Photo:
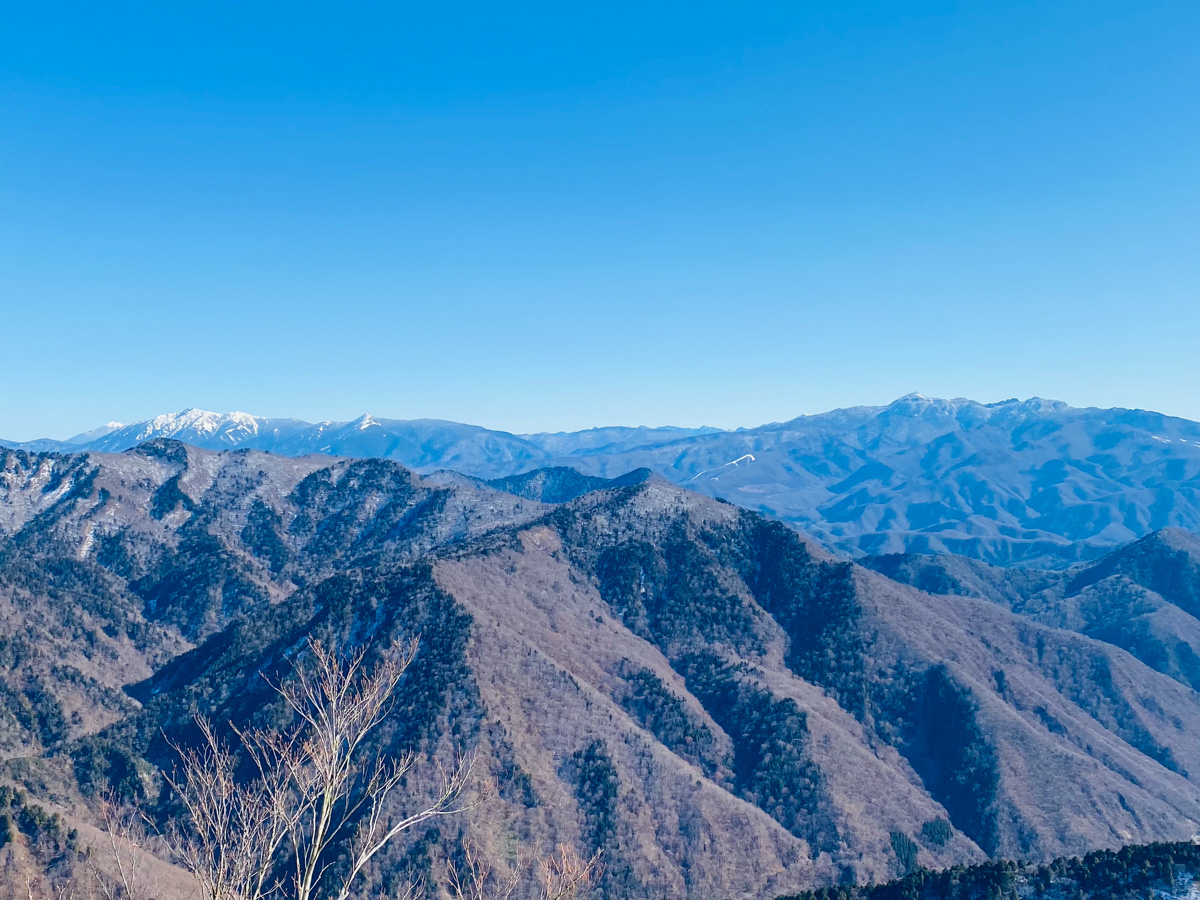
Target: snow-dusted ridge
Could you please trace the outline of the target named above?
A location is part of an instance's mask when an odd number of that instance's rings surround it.
[[[40,441],[18,446],[31,451],[120,452],[152,438],[169,438],[211,450],[249,449],[296,457],[312,454],[393,459],[422,473],[446,468],[483,479],[508,476],[547,466],[569,466],[591,476],[616,477],[643,466],[675,483],[789,520],[833,547],[854,554],[947,550],[1003,564],[1060,564],[1090,557],[1104,549],[1170,525],[1200,532],[1200,423],[1143,410],[1079,408],[1040,398],[987,403],[910,394],[886,406],[850,408],[744,429],[605,427],[570,433],[516,434],[441,420],[391,420],[365,414],[351,421],[312,424],[298,420],[189,409],[121,427],[106,426],[73,442]]]

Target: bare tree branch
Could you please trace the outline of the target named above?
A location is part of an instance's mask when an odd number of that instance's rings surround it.
[[[509,900],[519,886],[528,864],[519,860],[507,877],[495,876],[493,869],[474,842],[469,839],[463,841],[463,869],[451,860],[447,860],[447,878],[452,900]]]
[[[104,836],[103,855],[109,865],[101,866],[89,851],[85,862],[102,900],[144,900],[155,892],[155,883],[151,880],[149,860],[152,854],[148,848],[148,838],[143,815],[128,803],[122,803],[112,791],[101,796],[98,809]]]
[[[475,843],[468,839],[463,842],[463,861],[461,867],[452,860],[447,860],[447,881],[452,900],[510,900],[517,890],[526,872],[533,867],[532,863],[518,859],[516,864],[507,876],[498,876]],[[573,848],[560,844],[556,852],[537,861],[538,900],[573,900],[592,886],[599,874],[600,852],[585,861]]]
[[[572,848],[566,845],[559,845],[557,853],[543,858],[539,865],[539,878],[541,885],[540,900],[571,900],[589,889],[599,876],[602,851],[598,851],[589,859],[585,859]]]
[[[167,780],[180,798],[187,816],[186,823],[173,822],[164,835],[171,849],[197,881],[203,900],[261,900],[268,892],[265,888],[274,859],[283,837],[271,800],[273,771],[249,783],[240,783],[236,777],[236,758],[220,741],[208,721],[197,719],[203,742],[198,750],[179,750],[183,773],[167,775]]]
[[[491,793],[489,782],[470,801],[463,798],[472,778],[474,754],[462,758],[448,771],[438,764],[436,796],[422,809],[397,819],[390,818],[391,798],[415,764],[414,754],[368,764],[360,752],[368,736],[391,712],[394,691],[417,654],[417,641],[394,646],[370,672],[365,665],[365,649],[344,659],[317,641],[309,641],[307,657],[284,684],[272,685],[294,715],[298,727],[286,732],[259,730],[233,731],[258,773],[248,784],[235,779],[236,757],[220,743],[208,722],[198,721],[203,741],[199,750],[179,750],[183,775],[169,779],[184,804],[190,829],[174,828],[169,836],[172,849],[198,881],[204,900],[262,900],[279,887],[276,867],[289,858],[292,871],[288,894],[294,900],[309,900],[326,893],[337,900],[349,900],[357,879],[375,856],[401,833],[427,820],[467,811]],[[349,832],[349,862],[334,891],[322,891],[333,853]]]

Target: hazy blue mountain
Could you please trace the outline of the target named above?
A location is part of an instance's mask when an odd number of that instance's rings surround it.
[[[125,428],[125,424],[113,421],[81,433],[67,439],[65,443],[75,446],[79,446],[93,443],[101,439],[114,432]]]
[[[120,452],[156,438],[174,439],[206,450],[252,449],[292,456],[319,454],[358,458],[388,458],[420,471],[448,468],[473,476],[498,477],[534,468],[557,456],[604,455],[716,431],[712,429],[621,427],[599,428],[581,432],[517,435],[438,419],[390,420],[364,415],[350,422],[309,423],[294,419],[257,417],[243,412],[223,413],[189,409],[128,425],[110,424],[64,441],[40,440],[23,443],[0,440],[0,445],[35,452]]]
[[[912,394],[884,407],[857,407],[740,430],[610,427],[570,433],[519,435],[439,420],[385,420],[364,416],[350,423],[318,423],[190,410],[111,430],[79,443],[34,442],[23,449],[118,452],[155,437],[170,437],[206,449],[247,448],[294,456],[315,454],[392,459],[423,473],[445,468],[482,479],[505,478],[546,467],[570,467],[587,476],[613,478],[644,467],[672,482],[793,523],[832,548],[855,556],[899,552],[950,552],[999,564],[1067,565],[1101,556],[1107,549],[1168,526],[1200,531],[1200,423],[1140,410],[1080,408],[1041,399],[984,404],[968,400],[940,400]]]

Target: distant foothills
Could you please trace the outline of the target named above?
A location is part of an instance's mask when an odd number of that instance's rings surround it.
[[[539,469],[568,469],[555,478],[616,477],[644,468],[672,483],[786,521],[840,553],[856,557],[896,553],[949,552],[1004,566],[1064,567],[1097,558],[1121,544],[1169,526],[1200,532],[1200,423],[1143,410],[1080,408],[1039,398],[984,404],[965,399],[943,400],[912,393],[887,406],[847,408],[748,429],[608,427],[565,433],[515,434],[441,420],[389,420],[363,416],[351,422],[310,422],[190,409],[128,425],[112,423],[63,441],[0,442],[2,446],[37,452],[120,452],[160,437],[211,450],[249,449],[296,457],[313,454],[394,460],[424,475],[444,469],[485,480],[508,479]]]

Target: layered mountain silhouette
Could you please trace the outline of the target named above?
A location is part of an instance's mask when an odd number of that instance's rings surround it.
[[[312,454],[391,459],[424,474],[443,468],[481,479],[505,478],[548,467],[567,467],[585,476],[612,478],[643,468],[677,485],[791,522],[835,550],[855,556],[905,552],[949,552],[1001,565],[1065,566],[1099,557],[1114,547],[1168,526],[1200,530],[1200,424],[1136,409],[1082,409],[1038,399],[987,404],[910,395],[886,407],[857,407],[749,429],[603,428],[574,433],[517,435],[437,420],[393,421],[364,416],[350,423],[319,423],[190,410],[127,426],[109,425],[65,442],[34,442],[20,447],[30,450],[118,452],[155,438],[173,438],[205,449],[253,449],[293,456]]]
[[[283,677],[308,637],[377,648],[402,635],[421,635],[419,659],[373,752],[422,748],[442,757],[473,749],[502,790],[478,815],[411,837],[382,856],[370,875],[375,888],[414,874],[437,880],[445,857],[469,835],[494,855],[562,841],[605,856],[598,897],[768,897],[813,886],[888,878],[915,864],[943,866],[1001,856],[1041,859],[1130,843],[1186,839],[1200,830],[1200,694],[1195,690],[1200,639],[1197,537],[1180,530],[1159,531],[1064,571],[997,566],[963,556],[873,555],[860,565],[835,556],[782,522],[667,482],[653,466],[612,479],[571,466],[482,479],[443,471],[424,478],[394,461],[206,450],[159,438],[120,453],[0,452],[0,747],[6,779],[86,822],[89,797],[109,787],[152,800],[196,712],[237,726],[277,716],[267,678]],[[1094,446],[1101,433],[1087,410],[1052,428],[1034,409],[1028,430],[1015,428],[1016,408],[921,444],[925,418],[901,409],[842,414],[877,431],[891,420],[897,441],[935,458],[1002,432],[1011,447]],[[1187,480],[1192,452],[1164,444],[1137,457],[1145,484],[1181,462]],[[974,415],[970,406],[934,406],[932,430]],[[1116,476],[1097,461],[1089,476],[1069,466],[1059,486]],[[908,457],[879,437],[869,451],[896,464]],[[1143,431],[1108,420],[1112,447]],[[1180,443],[1192,425],[1165,421],[1162,439]],[[682,442],[742,439],[722,433],[679,437]]]

